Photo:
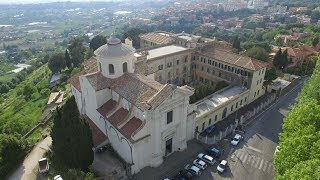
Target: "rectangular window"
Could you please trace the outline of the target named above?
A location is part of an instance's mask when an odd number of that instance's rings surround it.
[[[162,70],[163,69],[163,65],[159,65],[158,68],[158,70]]]
[[[167,111],[167,124],[171,123],[173,120],[173,111],[169,111],[168,113]]]
[[[215,123],[217,120],[217,115],[215,115]]]
[[[206,63],[206,58],[204,58],[204,63]]]
[[[203,122],[202,127],[202,131],[204,131],[205,127],[205,122]]]
[[[207,69],[207,73],[210,73],[210,69],[208,67]]]
[[[172,62],[168,62],[170,63],[167,63],[167,67],[172,67]]]
[[[254,92],[254,98],[256,96],[256,92]]]
[[[217,67],[217,62],[215,62],[215,67]]]
[[[244,102],[248,101],[247,100],[247,97],[246,96]]]
[[[231,72],[234,72],[234,67],[232,67],[231,70]]]
[[[179,60],[177,60],[177,65],[179,65]]]
[[[243,100],[240,101],[240,107],[242,104]]]
[[[257,80],[257,86],[259,84],[259,80]]]
[[[231,111],[233,111],[233,104],[231,107]]]
[[[195,131],[195,132],[199,132],[198,127],[199,126],[196,126]]]
[[[209,120],[209,125],[211,125],[212,121],[211,117]]]
[[[258,89],[257,95],[259,95],[259,91]]]
[[[238,101],[236,104],[236,108],[238,108]]]

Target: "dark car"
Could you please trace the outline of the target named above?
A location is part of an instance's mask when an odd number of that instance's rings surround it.
[[[210,126],[204,131],[208,134],[210,134],[214,131],[215,127],[214,125]]]
[[[213,157],[218,158],[220,157],[221,153],[219,149],[215,148],[211,148],[211,149],[206,150],[206,153]]]
[[[185,170],[181,170],[178,175],[174,176],[173,180],[174,179],[175,180],[192,180],[194,175],[191,173]]]

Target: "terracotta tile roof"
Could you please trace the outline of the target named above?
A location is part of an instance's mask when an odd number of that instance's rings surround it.
[[[177,87],[175,86],[170,84],[166,84],[160,91],[148,100],[148,105],[149,103],[152,107],[153,108],[158,107],[165,99],[167,97],[172,94],[173,90]]]
[[[118,123],[119,123],[124,120],[127,116],[129,112],[129,111],[123,108],[118,109],[114,114],[113,114],[108,118],[109,122],[114,126],[117,127]]]
[[[111,100],[108,101],[101,106],[101,107],[97,109],[98,112],[105,117],[116,107],[117,102],[111,99]]]
[[[98,72],[97,73],[91,74],[89,74],[85,76],[94,89],[97,91],[108,88],[112,85],[113,81],[113,79],[108,78],[102,75],[102,73]]]
[[[120,130],[120,131],[127,139],[131,139],[131,137],[136,130],[137,130],[141,127],[142,123],[143,122],[139,119],[135,117],[131,118]]]
[[[201,52],[199,54],[224,62],[228,63],[229,64],[244,68],[249,70],[256,71],[263,68],[267,66],[267,64],[261,61],[242,55],[237,54],[218,48],[211,47],[207,47]]]
[[[146,103],[149,99],[159,91],[160,91],[163,85],[147,77],[137,74],[127,73],[115,79],[106,78],[100,73],[91,74],[86,76],[86,77],[90,83],[94,88],[94,89],[98,91],[106,88],[110,88],[116,92],[122,97],[129,101],[131,103],[135,105],[143,111]]]
[[[98,146],[99,145],[105,141],[109,139],[108,138],[96,125],[87,115],[83,115],[84,118],[88,123],[92,132],[92,136],[94,147]]]
[[[97,61],[95,57],[91,57],[91,58],[87,60],[82,64],[84,68],[84,70],[76,74],[70,78],[69,78],[68,82],[74,86],[77,90],[81,92],[80,82],[79,77],[86,74],[93,73],[98,71],[97,62]]]
[[[174,38],[173,38],[169,36],[167,36],[163,34],[155,32],[150,32],[152,33],[148,33],[140,35],[140,38],[143,39],[153,42],[161,44],[166,44],[170,43],[174,41]]]
[[[68,83],[69,83],[75,87],[80,93],[81,91],[80,82],[79,77],[85,74],[85,73],[86,72],[82,71],[76,74],[70,78],[69,77]]]

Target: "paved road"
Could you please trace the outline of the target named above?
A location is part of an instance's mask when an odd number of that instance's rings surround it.
[[[37,179],[38,169],[38,160],[42,158],[44,154],[49,148],[51,146],[52,140],[50,136],[48,136],[37,144],[34,148],[26,158],[22,164],[8,177],[8,180],[33,180]]]
[[[281,126],[282,126],[283,119],[287,114],[289,106],[295,102],[297,96],[301,89],[302,85],[301,84],[284,96],[279,98],[276,103],[257,116],[253,120],[245,129],[244,140],[236,147],[231,147],[229,140],[225,142],[225,151],[228,152],[225,156],[229,163],[229,167],[226,172],[220,175],[216,172],[217,163],[206,170],[205,170],[199,179],[203,180],[214,179],[227,179],[246,180],[250,179],[255,180],[272,180],[275,174],[273,164],[273,155],[279,140],[278,135],[282,130]]]

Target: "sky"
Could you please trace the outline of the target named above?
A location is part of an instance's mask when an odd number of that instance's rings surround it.
[[[0,0],[0,4],[19,4],[36,3],[40,3],[57,2],[71,1],[76,2],[85,2],[100,1],[100,2],[103,1],[119,1],[117,0]]]

